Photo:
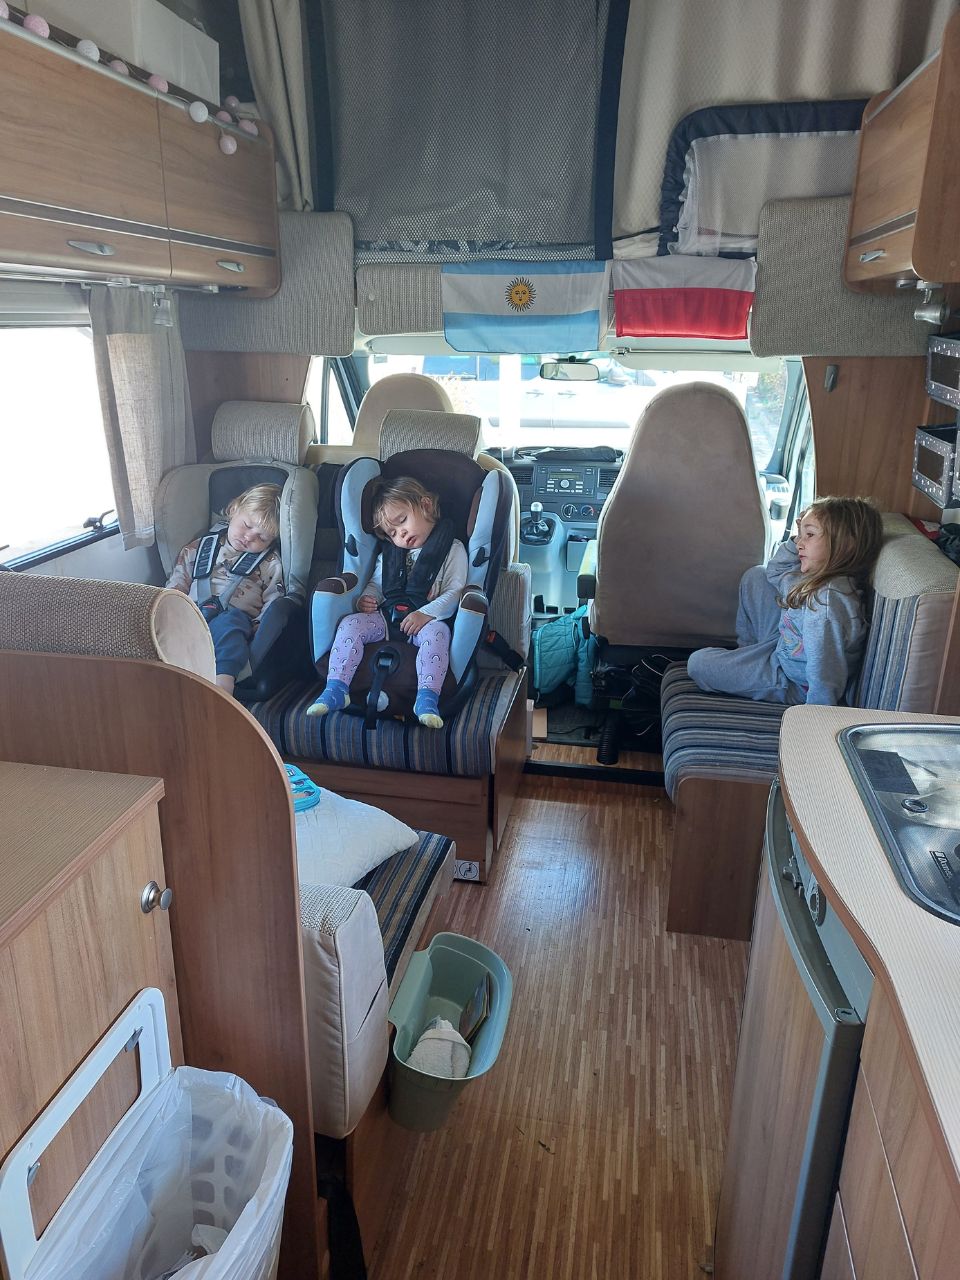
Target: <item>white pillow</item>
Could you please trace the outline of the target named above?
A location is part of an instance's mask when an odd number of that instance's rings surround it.
[[[381,809],[342,797],[323,787],[319,804],[295,815],[299,880],[304,884],[351,886],[392,855],[415,844],[418,838],[415,831]]]

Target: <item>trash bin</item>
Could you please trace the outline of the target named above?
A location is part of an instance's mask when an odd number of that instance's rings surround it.
[[[485,1073],[497,1059],[509,1016],[512,994],[512,979],[509,969],[497,954],[479,942],[454,933],[438,933],[425,951],[414,953],[387,1016],[396,1029],[390,1061],[389,1115],[397,1124],[415,1131],[433,1131],[443,1124],[462,1091],[475,1079]],[[491,976],[490,1013],[474,1039],[467,1075],[459,1080],[435,1076],[408,1065],[406,1061],[427,1023],[439,1016],[447,1019],[455,1026],[486,972]]]
[[[8,1280],[239,1280],[275,1280],[284,1205],[292,1158],[292,1124],[287,1116],[234,1075],[185,1067],[172,1070],[162,992],[147,988],[130,1004],[11,1152],[0,1169],[0,1253]],[[27,1190],[43,1153],[118,1056],[136,1046],[139,1050],[141,1091],[37,1241]]]

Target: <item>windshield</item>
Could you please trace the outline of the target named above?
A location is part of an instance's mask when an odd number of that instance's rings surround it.
[[[777,441],[787,384],[786,361],[764,362],[764,367],[752,370],[641,369],[629,367],[607,353],[590,357],[601,375],[597,381],[544,380],[538,376],[541,362],[557,356],[376,355],[365,358],[369,383],[398,372],[421,372],[443,385],[456,410],[481,417],[484,446],[511,450],[526,445],[610,446],[625,450],[636,422],[650,399],[665,387],[699,380],[723,386],[736,397],[745,411],[758,470],[767,466]]]

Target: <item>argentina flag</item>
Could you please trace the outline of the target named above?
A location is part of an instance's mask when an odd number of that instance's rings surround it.
[[[445,264],[441,273],[441,292],[445,340],[457,351],[532,354],[597,350],[608,324],[609,263],[592,261],[513,263],[493,261]]]

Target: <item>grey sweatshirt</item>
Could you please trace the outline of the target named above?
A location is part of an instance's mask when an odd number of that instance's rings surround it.
[[[859,670],[867,633],[860,596],[851,579],[845,576],[832,579],[818,590],[804,607],[781,610],[778,641],[774,657],[787,678],[803,691],[808,704],[835,705],[842,702],[848,687]],[[766,576],[781,600],[802,578],[796,546],[792,539],[781,545],[766,566]]]

